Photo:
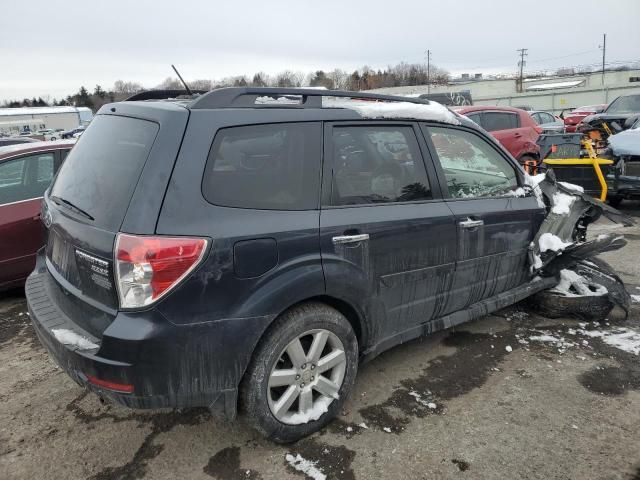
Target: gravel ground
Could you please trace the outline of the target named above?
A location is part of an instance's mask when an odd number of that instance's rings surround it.
[[[271,479],[306,478],[287,459],[301,457],[315,463],[314,468],[328,478],[347,479],[399,478],[418,479],[508,479],[640,479],[640,358],[583,333],[590,330],[609,330],[622,326],[640,331],[640,304],[635,304],[627,321],[617,310],[610,316],[609,325],[580,325],[577,320],[544,318],[516,306],[467,325],[392,349],[361,368],[355,390],[342,415],[322,432],[290,446],[277,446],[264,440],[241,421],[230,423],[214,419],[203,409],[184,411],[135,411],[100,403],[95,395],[87,394],[56,367],[39,345],[30,325],[23,296],[15,292],[0,296],[0,479],[208,479]],[[623,230],[630,243],[622,250],[603,255],[618,271],[632,294],[640,294],[640,227]],[[561,338],[571,345],[533,341],[529,337],[543,334]],[[592,228],[593,235],[616,227],[603,221]]]

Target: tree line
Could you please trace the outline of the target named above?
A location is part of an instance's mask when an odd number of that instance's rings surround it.
[[[243,75],[227,77],[220,80],[198,79],[186,82],[192,90],[209,90],[231,86],[242,87],[246,86],[269,87],[297,87],[308,86],[357,91],[388,87],[424,85],[428,83],[435,85],[447,84],[449,80],[449,72],[431,64],[428,72],[425,64],[402,62],[396,65],[377,70],[365,66],[350,73],[340,69],[328,71],[319,70],[309,73],[286,70],[274,75],[258,72],[251,76]],[[145,89],[140,83],[118,80],[110,89],[104,90],[100,85],[96,85],[92,93],[83,86],[75,93],[64,98],[49,101],[40,97],[29,99],[5,101],[2,106],[10,108],[17,107],[46,106],[82,106],[97,110],[104,104],[122,100]],[[177,78],[169,77],[152,89],[184,89],[183,85]]]

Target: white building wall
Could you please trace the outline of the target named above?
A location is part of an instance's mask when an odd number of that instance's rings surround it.
[[[609,103],[619,95],[640,94],[640,82],[630,82],[629,77],[640,77],[640,70],[631,70],[615,72],[605,72],[604,88],[602,84],[602,73],[596,73],[539,79],[530,79],[524,82],[525,89],[538,85],[576,81],[581,80],[581,85],[569,88],[561,88],[545,91],[520,93],[516,92],[517,85],[514,79],[505,80],[501,79],[456,83],[443,86],[431,86],[430,93],[443,93],[467,91],[471,92],[473,103],[477,105],[485,105],[530,106],[535,109],[550,110],[559,113],[563,110],[575,108],[580,106]],[[371,90],[371,92],[401,95],[414,95],[427,93],[428,89],[426,85],[418,86],[394,87]]]
[[[33,132],[40,129],[47,128],[68,130],[76,127],[91,120],[93,116],[91,110],[85,107],[21,107],[19,108],[0,108],[0,132],[11,135],[20,133],[26,126]]]

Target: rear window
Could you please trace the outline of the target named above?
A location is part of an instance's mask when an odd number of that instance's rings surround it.
[[[216,136],[208,160],[203,179],[202,189],[204,197],[212,204],[230,207],[281,210],[310,210],[318,207],[320,178],[321,130],[319,123],[307,123],[291,124],[283,123],[233,127],[220,130]]]
[[[70,152],[62,165],[51,191],[51,195],[59,197],[92,216],[95,225],[114,231],[120,227],[139,177],[159,129],[158,124],[148,121],[121,116],[101,115],[95,118],[90,126]]]
[[[519,124],[517,115],[513,113],[499,112],[483,112],[482,125],[486,130],[491,132],[494,131],[505,130],[519,127]]]

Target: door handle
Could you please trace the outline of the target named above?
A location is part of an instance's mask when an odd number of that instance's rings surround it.
[[[370,237],[369,234],[358,234],[354,235],[348,235],[336,236],[332,238],[333,244],[343,244],[356,243],[369,240]]]
[[[459,222],[460,227],[467,229],[483,226],[485,221],[481,220],[473,220],[469,218],[468,219],[463,221]]]

